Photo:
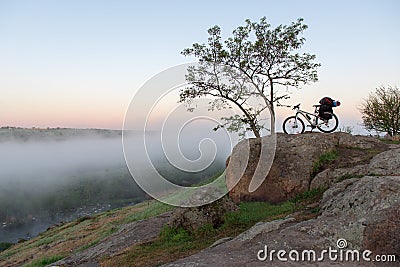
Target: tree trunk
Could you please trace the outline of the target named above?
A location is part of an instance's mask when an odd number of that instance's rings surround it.
[[[272,102],[270,111],[271,115],[271,119],[270,126],[271,127],[270,132],[271,134],[275,134],[275,124],[276,122],[275,117],[275,113],[273,104]]]
[[[253,125],[252,123],[251,128],[256,138],[260,138],[261,136],[259,132],[259,130],[258,132],[254,124]]]
[[[274,103],[274,99],[273,101],[274,96],[273,94],[274,92],[273,83],[270,79],[270,103],[269,107],[271,115],[271,120],[270,124],[271,130],[270,128],[271,135],[274,134],[275,134],[275,116]]]
[[[249,122],[248,123],[254,134],[257,138],[261,137],[259,131],[258,131],[256,126],[254,122],[254,120],[250,115],[243,107],[243,106],[236,101],[231,98],[227,97],[224,97],[227,99],[231,101],[244,113],[247,118]]]

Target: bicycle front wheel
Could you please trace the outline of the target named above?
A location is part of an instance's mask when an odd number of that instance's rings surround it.
[[[326,133],[330,133],[336,130],[338,126],[339,122],[338,119],[336,115],[332,113],[332,118],[329,120],[324,120],[318,117],[316,121],[317,127],[320,131]]]
[[[296,118],[296,116],[291,116],[287,118],[286,118],[283,124],[283,129],[286,134],[299,134],[304,133],[305,129],[305,127],[304,123],[300,118]]]

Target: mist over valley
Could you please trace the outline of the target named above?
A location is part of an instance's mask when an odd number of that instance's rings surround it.
[[[125,162],[121,139],[123,132],[116,130],[80,129],[27,129],[8,127],[2,127],[0,133],[0,242],[16,242],[21,239],[28,239],[33,237],[55,224],[115,208],[133,204],[149,198],[139,187],[131,176]],[[224,170],[226,158],[229,154],[230,148],[226,146],[213,162],[204,170],[197,172],[187,172],[175,167],[170,161],[175,159],[167,158],[162,151],[161,143],[156,132],[148,132],[146,136],[149,148],[148,155],[158,172],[167,179],[179,185],[188,186],[205,180]],[[191,160],[198,158],[201,153],[198,149],[197,138],[193,135],[181,144],[181,149],[184,156]],[[137,142],[142,142],[143,133],[137,132],[129,132],[125,137],[132,138]]]

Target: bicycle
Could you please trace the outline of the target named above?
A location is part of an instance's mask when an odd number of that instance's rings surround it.
[[[316,128],[322,132],[326,133],[330,133],[336,130],[338,126],[339,122],[338,118],[334,113],[330,112],[324,112],[329,114],[333,117],[330,119],[325,119],[319,116],[319,107],[322,105],[313,105],[315,109],[314,113],[307,112],[300,109],[300,104],[299,104],[295,106],[294,105],[293,110],[296,110],[296,115],[286,118],[283,124],[283,129],[286,134],[299,134],[304,133],[305,129],[305,125],[303,121],[299,116],[301,115],[311,124],[307,126],[312,128],[311,131]]]

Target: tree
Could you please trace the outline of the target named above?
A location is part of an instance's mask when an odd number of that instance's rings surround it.
[[[259,137],[261,129],[265,128],[259,115],[268,108],[271,114],[270,131],[275,132],[275,105],[281,105],[281,101],[289,98],[287,89],[291,87],[298,88],[302,85],[318,81],[316,69],[321,65],[314,62],[316,56],[306,53],[297,53],[304,43],[306,38],[300,36],[307,28],[301,18],[289,25],[280,25],[272,30],[264,16],[259,22],[253,22],[246,20],[244,26],[239,26],[232,32],[232,36],[222,42],[220,26],[214,26],[208,30],[209,37],[207,44],[193,44],[191,48],[183,49],[182,54],[186,56],[193,56],[197,58],[199,65],[188,69],[188,74],[186,78],[190,86],[181,90],[180,97],[181,102],[191,103],[193,99],[207,96],[211,96],[214,100],[210,102],[210,109],[216,108],[221,109],[236,106],[243,114],[223,119],[227,122],[220,127],[228,126],[228,130],[234,131],[246,124],[246,130],[252,130],[255,136]],[[254,106],[251,102],[252,98],[261,100],[261,104]],[[284,93],[279,93],[278,86],[286,89]]]
[[[383,86],[376,88],[375,93],[371,93],[367,99],[365,99],[360,108],[360,112],[362,113],[363,124],[367,130],[375,130],[381,132],[386,132],[390,136],[394,136],[400,134],[400,91],[397,86],[393,87],[389,86],[387,88]]]

